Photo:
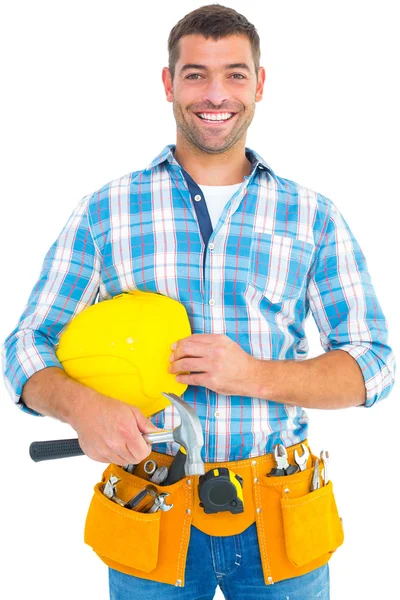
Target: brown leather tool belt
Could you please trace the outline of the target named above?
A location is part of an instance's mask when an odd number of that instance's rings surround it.
[[[192,525],[208,535],[217,536],[238,535],[255,522],[256,524],[264,578],[266,585],[307,573],[325,564],[343,541],[343,528],[337,509],[331,480],[317,489],[310,491],[316,457],[311,451],[306,468],[292,475],[273,477],[266,476],[276,465],[273,453],[240,461],[221,463],[205,463],[205,470],[226,467],[243,479],[244,512],[236,515],[226,511],[207,515],[199,505],[198,488],[198,476],[186,477],[169,486],[155,486],[160,492],[168,493],[168,504],[173,504],[172,510],[149,513],[129,509],[110,500],[102,491],[111,474],[118,478],[118,497],[126,503],[149,482],[143,468],[144,463],[151,458],[160,466],[169,466],[175,457],[154,452],[130,474],[115,464],[108,465],[100,482],[96,484],[86,520],[84,539],[109,567],[131,575],[178,586],[184,586],[186,560]],[[294,450],[302,455],[302,444],[286,448],[289,463],[294,464]],[[309,446],[307,439],[302,443]]]

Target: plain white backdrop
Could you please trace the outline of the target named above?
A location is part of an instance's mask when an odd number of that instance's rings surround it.
[[[139,3],[133,1],[73,0],[62,2],[18,0],[1,8],[1,167],[1,341],[13,330],[40,272],[44,256],[80,199],[115,178],[147,166],[166,144],[176,142],[172,105],[166,101],[161,76],[162,67],[167,66],[167,40],[171,27],[187,13],[208,2],[191,1]],[[245,144],[259,152],[277,173],[330,197],[341,211],[363,249],[378,298],[389,324],[391,345],[400,357],[399,279],[399,90],[397,2],[255,1],[224,3],[244,14],[257,27],[261,40],[261,63],[267,74],[263,101],[256,105],[256,113]],[[108,569],[83,541],[84,522],[94,486],[106,465],[81,457],[38,463],[32,462],[27,451],[32,441],[77,436],[68,425],[49,418],[36,418],[22,413],[12,403],[1,382],[0,391],[2,482],[1,506],[2,558],[2,589],[7,588],[7,600],[29,597],[45,600],[108,599]],[[357,408],[336,411],[310,410],[309,440],[314,453],[328,448],[331,458],[331,476],[340,513],[344,521],[345,543],[330,560],[332,600],[394,598],[398,584],[398,539],[400,534],[396,478],[400,395],[397,383],[389,398],[371,409]],[[311,317],[307,323],[311,358],[322,353],[317,329]]]

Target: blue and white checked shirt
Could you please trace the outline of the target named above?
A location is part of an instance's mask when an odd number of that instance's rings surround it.
[[[339,349],[346,351],[358,362],[364,376],[368,407],[387,396],[394,384],[395,360],[387,341],[387,325],[373,288],[364,255],[340,212],[329,199],[289,180],[278,177],[256,151],[246,148],[246,156],[252,164],[251,173],[226,205],[213,232],[202,190],[174,158],[175,144],[166,146],[146,169],[127,174],[82,199],[45,258],[41,274],[17,326],[4,342],[3,357],[6,384],[18,407],[37,416],[20,399],[23,384],[37,371],[48,366],[61,366],[55,355],[55,347],[62,332],[70,320],[87,306],[127,291],[137,289],[159,293],[178,300],[186,307],[193,333],[215,333],[228,335],[248,353],[260,359],[282,359],[305,360],[309,346],[303,327],[310,311],[315,319],[324,351]],[[253,397],[221,395],[201,386],[190,386],[182,397],[194,407],[201,420],[204,434],[203,460],[211,462],[240,460],[270,452],[278,441],[288,447],[305,439],[308,432],[308,416],[302,408]],[[169,429],[178,426],[179,416],[172,405],[151,418],[156,425]],[[179,447],[173,443],[153,445],[153,450],[175,454]]]

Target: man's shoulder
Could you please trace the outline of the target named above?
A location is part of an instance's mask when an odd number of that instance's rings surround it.
[[[140,170],[134,171],[109,181],[92,193],[88,193],[87,197],[90,205],[95,204],[111,197],[131,190],[134,185],[146,184],[149,178],[150,170],[145,168]]]
[[[328,197],[312,188],[290,179],[275,175],[276,186],[278,194],[282,195],[286,194],[293,202],[302,203],[314,205],[318,209],[326,211],[330,209],[332,202]]]

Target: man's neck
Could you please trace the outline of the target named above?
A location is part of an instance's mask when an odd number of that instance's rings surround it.
[[[239,153],[237,149],[232,153],[228,152],[220,155],[216,154],[214,155],[199,151],[198,153],[180,147],[177,142],[174,154],[174,156],[177,161],[189,174],[198,185],[218,186],[231,185],[243,182],[245,176],[249,175],[251,171],[251,162],[246,158],[244,147]]]

